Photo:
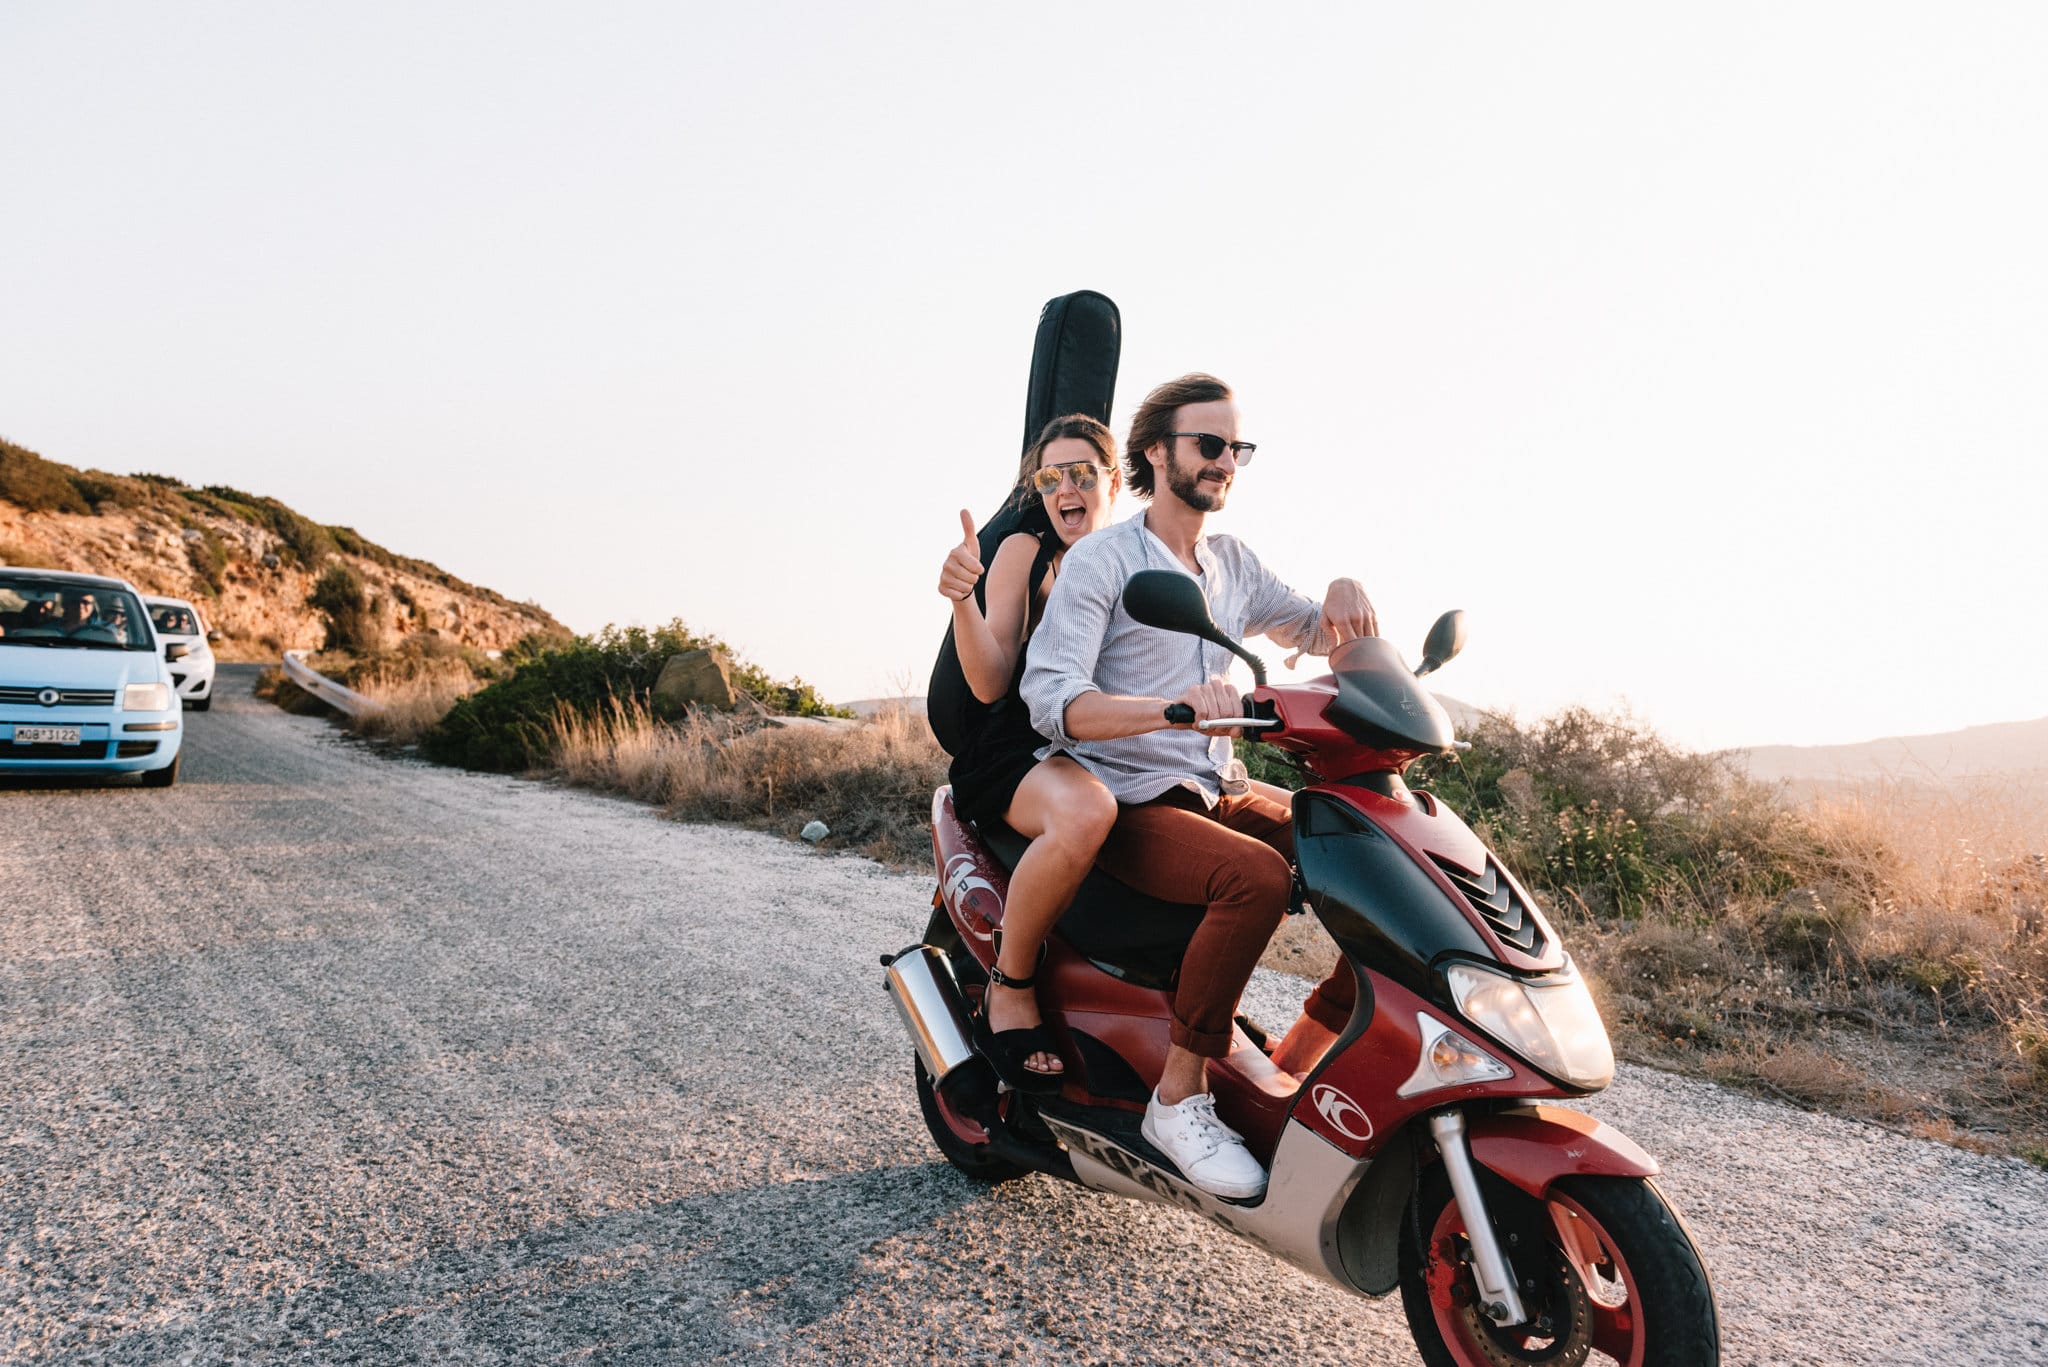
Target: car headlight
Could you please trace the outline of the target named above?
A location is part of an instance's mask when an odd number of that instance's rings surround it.
[[[1569,961],[1562,970],[1531,979],[1516,978],[1464,962],[1446,968],[1446,978],[1459,1010],[1467,1019],[1538,1068],[1579,1088],[1604,1088],[1613,1078],[1614,1060],[1608,1036],[1586,984]]]
[[[172,704],[169,686],[163,683],[128,684],[124,690],[123,711],[158,712],[168,710]]]

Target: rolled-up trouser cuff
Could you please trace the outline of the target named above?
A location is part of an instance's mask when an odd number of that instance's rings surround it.
[[[1172,1044],[1204,1058],[1222,1058],[1228,1054],[1233,1035],[1232,1029],[1219,1032],[1192,1029],[1176,1015],[1171,1022],[1170,1039]]]

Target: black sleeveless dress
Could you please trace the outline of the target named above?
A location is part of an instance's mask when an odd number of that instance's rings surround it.
[[[1020,783],[1037,763],[1036,752],[1048,742],[1031,727],[1028,707],[1019,694],[1025,667],[1025,652],[1021,652],[1006,693],[999,701],[968,712],[964,740],[949,769],[956,814],[974,823],[1003,817]],[[1027,602],[1035,604],[1055,554],[1063,546],[1056,534],[1043,533],[1028,575]]]

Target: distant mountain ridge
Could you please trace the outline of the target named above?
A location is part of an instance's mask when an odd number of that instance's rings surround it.
[[[191,599],[223,635],[228,658],[271,656],[284,649],[320,647],[325,637],[325,619],[305,603],[314,583],[332,563],[350,566],[363,582],[375,622],[394,639],[425,631],[483,650],[501,650],[533,632],[567,636],[567,629],[536,603],[516,603],[491,590],[471,584],[427,562],[392,553],[349,528],[319,524],[272,498],[221,486],[191,487],[172,477],[150,474],[124,476],[69,467],[0,438],[0,563],[104,574],[127,579],[147,593]]]
[[[2048,771],[2048,717],[2028,721],[1988,724],[1950,732],[1880,739],[1856,744],[1821,746],[1764,746],[1730,752],[1754,777],[1768,781],[1858,779],[1889,777],[1941,780]]]

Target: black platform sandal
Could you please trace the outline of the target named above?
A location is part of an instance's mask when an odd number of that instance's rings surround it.
[[[988,996],[985,992],[981,1008],[972,1018],[973,1047],[987,1060],[1002,1081],[1018,1091],[1038,1095],[1055,1095],[1063,1089],[1066,1072],[1050,1073],[1028,1069],[1026,1062],[1033,1054],[1044,1053],[1059,1057],[1059,1051],[1050,1029],[1042,1023],[1036,1026],[995,1032],[990,1025]],[[1034,988],[1037,972],[1022,978],[1012,977],[992,964],[987,971],[991,986],[1017,990]]]

